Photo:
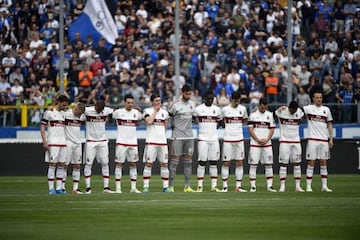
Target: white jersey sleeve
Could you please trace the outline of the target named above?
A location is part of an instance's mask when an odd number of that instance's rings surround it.
[[[299,108],[297,110],[294,114],[291,114],[287,106],[283,108],[280,108],[275,111],[275,113],[279,121],[280,131],[280,139],[279,137],[280,142],[296,143],[300,143],[299,128],[300,122],[304,115],[303,111]]]

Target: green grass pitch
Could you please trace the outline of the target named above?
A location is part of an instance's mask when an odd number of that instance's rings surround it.
[[[329,175],[329,187],[333,189],[333,193],[320,192],[320,177],[315,175],[313,183],[313,193],[295,193],[292,175],[288,176],[286,193],[270,193],[265,191],[265,179],[263,175],[258,175],[256,193],[214,193],[209,191],[210,180],[207,174],[204,183],[204,193],[182,193],[183,176],[178,175],[176,179],[175,193],[162,193],[160,176],[152,176],[149,194],[129,194],[129,176],[124,176],[122,182],[123,194],[102,194],[102,180],[100,176],[94,176],[92,180],[93,195],[48,195],[46,177],[0,177],[0,239],[5,240],[11,239],[34,240],[44,239],[59,240],[68,239],[85,240],[100,239],[143,240],[158,239],[162,240],[219,239],[223,240],[234,239],[360,239],[360,175]],[[245,175],[243,186],[249,188],[248,179]],[[229,182],[230,190],[234,187],[233,175]],[[274,176],[274,187],[278,187],[278,176]],[[140,190],[143,182],[139,176],[138,186]],[[192,181],[194,188],[196,179],[194,175]],[[67,185],[69,191],[72,186],[70,181]],[[80,185],[83,189],[84,182],[82,178]],[[111,178],[111,188],[115,185]],[[305,187],[305,179],[301,184]]]

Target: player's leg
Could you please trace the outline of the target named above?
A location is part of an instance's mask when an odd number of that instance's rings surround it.
[[[223,192],[227,192],[228,190],[228,182],[229,174],[230,160],[233,159],[233,144],[229,142],[223,142],[222,157],[222,165],[221,172],[223,189],[222,190]]]
[[[289,163],[290,155],[291,144],[287,143],[280,143],[279,150],[279,163],[280,167],[279,169],[280,187],[279,192],[285,192],[286,184],[285,185],[287,174],[287,168]]]
[[[108,143],[106,142],[102,142],[100,143],[99,143],[96,155],[96,158],[101,165],[102,169],[103,183],[103,193],[113,193],[115,192],[111,190],[109,186],[110,173],[109,172],[109,154]]]
[[[192,162],[194,146],[194,140],[192,139],[190,140],[185,140],[184,149],[185,147],[184,152],[185,156],[184,157],[184,175],[185,181],[184,188],[184,192],[194,192],[194,191],[190,186],[190,181],[192,173]]]
[[[273,187],[273,151],[271,145],[270,147],[266,147],[262,148],[262,159],[261,157],[262,162],[265,166],[265,174],[267,186],[267,191],[272,192],[276,192],[276,191]]]
[[[213,142],[211,142],[209,146],[208,158],[209,162],[209,170],[211,181],[211,191],[216,192],[221,192],[221,191],[217,186],[218,171],[218,167],[217,165],[220,155],[220,149],[219,142],[217,141]]]
[[[151,145],[146,145],[144,151],[143,157],[143,161],[145,164],[143,172],[143,193],[148,193],[149,191],[150,178],[151,178],[153,162],[155,161],[156,157],[156,150],[155,146]]]
[[[85,163],[84,169],[85,187],[86,185],[85,194],[91,194],[92,191],[91,186],[91,185],[92,165],[96,155],[96,151],[95,144],[97,144],[92,142],[88,142],[85,144],[84,165]]]
[[[67,157],[69,157],[70,162],[72,165],[72,176],[73,184],[72,193],[75,194],[83,194],[79,189],[80,175],[81,157],[82,148],[81,150],[81,144],[78,144],[72,148],[72,154],[70,157],[67,152]]]
[[[176,174],[177,168],[179,164],[181,154],[182,156],[183,154],[183,149],[184,141],[182,140],[173,140],[171,144],[171,148],[170,152],[171,156],[171,160],[169,170],[170,171],[169,176],[169,189],[173,191],[174,191],[174,181]]]
[[[308,141],[307,143],[306,154],[307,163],[306,176],[306,192],[313,192],[311,185],[312,185],[312,181],[314,169],[315,161],[317,158],[317,142],[312,141]]]
[[[56,179],[56,193],[59,194],[64,194],[64,192],[62,188],[63,186],[63,181],[62,183],[64,172],[64,167],[66,159],[66,147],[52,147],[51,154],[51,158],[55,159],[56,165],[56,171],[55,175]]]
[[[322,143],[321,142],[320,157],[320,173],[322,185],[321,191],[328,192],[332,192],[332,190],[328,188],[327,183],[328,174],[327,165],[327,161],[329,158],[330,157],[329,146],[327,142],[325,143],[326,142]]]
[[[298,192],[304,192],[304,191],[301,187],[300,183],[301,179],[301,168],[300,164],[302,159],[301,146],[301,144],[299,143],[292,146],[290,157],[291,156],[290,160],[293,164],[293,170],[295,185],[295,191]]]
[[[127,157],[129,164],[129,172],[131,188],[130,191],[132,193],[140,193],[142,192],[137,189],[137,162],[139,161],[138,148],[139,147],[130,147],[128,151]]]
[[[214,192],[221,192],[221,191],[217,186],[218,170],[218,166],[217,166],[219,158],[220,158],[220,146],[219,141],[215,141],[210,143],[208,156],[209,162],[209,170],[211,182],[211,191]]]
[[[51,146],[49,150],[45,152],[45,160],[44,160],[48,165],[48,173],[47,171],[48,184],[49,194],[56,194],[54,187],[55,175],[56,166],[56,162],[50,157],[51,148]]]
[[[208,156],[208,143],[205,141],[198,141],[198,158],[197,177],[197,190],[198,192],[202,192],[203,190],[203,183],[205,172],[206,165]]]
[[[233,159],[235,159],[235,192],[247,192],[243,187],[242,189],[243,170],[243,160],[245,157],[245,152],[244,141],[235,144],[234,156]]]
[[[248,161],[249,166],[250,164],[249,172],[250,188],[250,192],[256,192],[256,176],[257,166],[259,162],[260,159],[261,149],[260,147],[254,147],[250,146]]]
[[[162,181],[163,187],[163,192],[169,193],[174,191],[169,190],[169,178],[168,159],[168,147],[166,146],[159,146],[158,148],[157,157],[158,161],[159,159],[160,167],[160,173]]]
[[[115,169],[114,174],[115,172],[115,177],[116,193],[121,193],[121,183],[122,173],[123,163],[125,162],[126,154],[127,156],[128,147],[120,145],[116,145],[115,150]]]

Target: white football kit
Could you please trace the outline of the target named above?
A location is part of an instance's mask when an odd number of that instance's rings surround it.
[[[244,105],[239,105],[235,108],[230,105],[226,106],[222,109],[222,116],[225,123],[224,139],[223,146],[222,161],[239,160],[243,160],[245,157],[244,143],[243,132],[243,122],[248,120],[248,116],[247,111]]]
[[[301,145],[299,133],[299,125],[301,120],[304,115],[303,111],[299,107],[294,114],[291,114],[287,106],[286,108],[276,110],[275,113],[279,120],[280,132],[280,136],[279,140],[280,144],[279,149],[279,162],[281,163],[288,164],[289,162],[296,163],[301,163]]]
[[[306,115],[308,123],[308,139],[306,151],[306,160],[326,159],[330,159],[330,153],[328,141],[329,135],[328,126],[328,122],[332,122],[333,120],[331,113],[329,108],[325,106],[318,107],[314,105],[308,105],[304,107],[304,111]]]

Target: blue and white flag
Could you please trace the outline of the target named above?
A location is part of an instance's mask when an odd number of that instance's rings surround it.
[[[104,37],[107,42],[113,45],[115,44],[115,40],[118,36],[117,29],[113,18],[105,1],[106,0],[88,0],[82,14],[69,26],[68,37],[70,41],[75,40],[75,33],[80,33],[82,41],[86,42],[87,35],[92,35],[93,41],[96,45],[101,37]]]

